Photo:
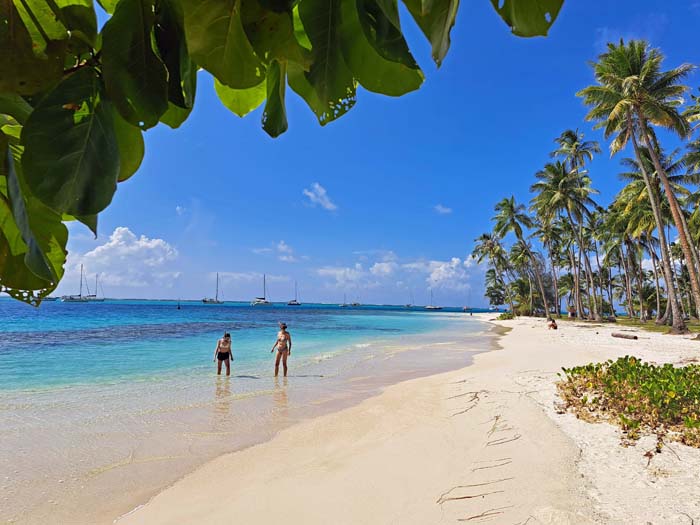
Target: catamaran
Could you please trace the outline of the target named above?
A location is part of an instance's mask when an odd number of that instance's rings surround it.
[[[202,299],[202,302],[206,304],[223,304],[224,301],[220,300],[219,300],[218,296],[219,292],[219,275],[217,271],[216,278],[216,289],[215,298],[206,298]]]
[[[426,306],[425,307],[426,310],[442,310],[442,306],[437,306],[433,304],[433,296],[432,287],[430,290],[430,304]]]
[[[78,295],[65,295],[61,297],[61,302],[88,302],[87,296],[83,296],[82,292],[83,288],[83,266],[81,263],[80,282],[80,290]]]
[[[251,306],[256,306],[269,305],[272,303],[266,299],[266,276],[264,273],[263,278],[263,293],[262,297],[257,297],[252,301],[251,302]]]
[[[295,296],[293,300],[291,300],[286,304],[289,306],[299,306],[302,304],[298,301],[297,288],[297,283],[295,280]]]

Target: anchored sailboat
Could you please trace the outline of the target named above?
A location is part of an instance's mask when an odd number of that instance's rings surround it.
[[[345,308],[349,306],[346,300],[346,294],[344,294],[343,303],[339,305],[339,307],[344,308]]]
[[[405,305],[406,308],[413,308],[414,304],[414,301],[413,294],[411,291],[410,298],[410,302]]]
[[[430,290],[430,304],[426,306],[425,307],[426,310],[442,310],[442,306],[437,306],[433,304],[433,296],[432,287]]]
[[[263,293],[262,297],[257,297],[251,302],[251,306],[254,306],[269,305],[272,303],[266,299],[266,276],[264,273],[263,278]]]
[[[98,274],[96,274],[95,277],[95,287],[94,294],[90,294],[90,291],[88,287],[88,295],[85,296],[85,299],[90,302],[104,302],[105,298],[104,296],[104,292],[103,290],[102,297],[98,297],[97,293],[98,289]],[[86,288],[87,286],[87,279],[86,281]]]
[[[287,304],[289,306],[299,306],[302,304],[298,301],[297,288],[297,283],[295,280],[295,294],[294,299],[289,301]]]
[[[201,301],[206,304],[223,304],[223,300],[219,300],[218,293],[219,295],[219,274],[217,271],[216,278],[216,289],[215,298],[205,298]]]
[[[78,295],[66,295],[61,297],[61,302],[86,302],[88,301],[87,297],[82,295],[83,285],[83,266],[81,263],[80,282],[80,290]]]

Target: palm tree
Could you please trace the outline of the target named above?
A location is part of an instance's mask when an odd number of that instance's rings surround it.
[[[606,138],[616,134],[610,146],[612,154],[622,150],[631,139],[644,174],[646,170],[641,158],[637,137],[637,133],[647,148],[669,201],[673,217],[688,263],[696,304],[700,305],[700,282],[696,271],[697,255],[689,240],[682,211],[659,159],[657,141],[649,125],[659,125],[671,130],[684,138],[689,132],[689,124],[678,111],[679,98],[688,88],[679,83],[693,68],[688,64],[666,72],[660,71],[663,58],[659,50],[651,49],[646,41],[633,40],[626,44],[622,40],[619,45],[608,44],[608,51],[602,54],[594,65],[594,72],[598,85],[588,87],[578,93],[591,108],[586,118],[599,122],[597,126],[605,128]],[[680,333],[687,331],[673,293],[668,293],[672,302],[673,332]],[[645,179],[659,229],[659,238],[662,245],[666,242],[657,203],[647,173]],[[663,261],[666,268],[670,267],[670,261]],[[672,282],[671,276],[666,274],[667,282]]]
[[[541,171],[536,174],[537,182],[531,186],[530,191],[536,193],[532,200],[532,208],[539,215],[551,220],[557,214],[564,213],[567,217],[577,238],[579,253],[585,262],[588,283],[593,293],[592,313],[595,319],[599,321],[600,317],[597,306],[597,300],[595,286],[592,280],[592,271],[589,258],[586,252],[583,236],[583,220],[591,215],[590,209],[597,206],[590,195],[598,192],[591,188],[590,181],[587,175],[581,174],[577,168],[571,168],[560,160],[553,163],[548,163]],[[578,290],[579,273],[575,269],[574,276]]]
[[[560,293],[558,283],[558,256],[561,250],[562,236],[563,232],[561,227],[556,220],[550,218],[542,213],[538,218],[538,227],[535,234],[547,251],[549,257],[556,307],[556,315],[561,318]]]
[[[498,236],[488,233],[484,233],[475,240],[475,246],[471,255],[480,263],[487,259],[496,272],[499,280],[504,284],[507,298],[513,315],[515,315],[514,305],[510,289],[504,277],[507,272],[508,266],[507,256]]]
[[[494,231],[499,237],[503,237],[508,233],[512,231],[529,256],[537,284],[541,294],[545,310],[545,315],[549,315],[549,307],[538,263],[533,254],[530,248],[524,240],[523,231],[523,227],[529,228],[533,228],[533,221],[526,212],[524,205],[516,203],[514,196],[510,198],[505,198],[495,205],[495,211],[498,213],[491,219],[495,221]]]

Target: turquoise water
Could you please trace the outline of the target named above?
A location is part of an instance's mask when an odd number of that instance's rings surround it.
[[[394,307],[341,308],[327,305],[252,307],[246,304],[207,305],[184,301],[178,311],[175,301],[107,301],[103,303],[72,303],[48,302],[35,309],[8,299],[0,300],[0,390],[38,389],[108,381],[138,381],[175,373],[202,374],[211,370],[214,345],[225,330],[232,333],[235,368],[239,373],[258,374],[268,369],[271,357],[269,351],[275,339],[278,321],[286,321],[293,338],[293,361],[301,365],[353,348],[357,344],[385,337],[416,334],[439,329],[447,323],[444,316],[423,311]]]
[[[396,382],[469,365],[474,352],[489,348],[490,337],[484,334],[485,325],[459,311],[432,312],[394,307],[341,308],[327,305],[251,307],[247,304],[208,305],[184,301],[179,311],[174,301],[107,301],[103,303],[44,303],[38,310],[8,299],[0,299],[0,470],[4,477],[0,494],[0,522],[35,523],[107,523],[209,459],[268,439],[276,432],[300,420],[351,405]],[[271,347],[276,337],[278,320],[286,322],[294,339],[289,378],[274,378]],[[225,330],[232,333],[234,361],[231,378],[215,376],[214,346]]]

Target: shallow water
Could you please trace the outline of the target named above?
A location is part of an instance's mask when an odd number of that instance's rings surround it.
[[[171,302],[122,301],[88,304],[47,303],[38,310],[0,299],[0,429],[0,522],[39,523],[108,523],[202,463],[222,453],[261,442],[296,421],[353,404],[398,381],[468,365],[473,350],[488,347],[483,325],[460,313],[408,311],[399,308],[261,307],[183,303],[181,311]],[[294,343],[289,378],[272,378],[272,347],[278,319],[288,322]],[[232,332],[234,360],[232,378],[216,377],[212,360],[215,341],[225,329]]]

